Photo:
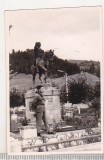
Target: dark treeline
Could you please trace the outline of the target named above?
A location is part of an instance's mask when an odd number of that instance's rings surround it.
[[[10,70],[13,70],[15,72],[29,74],[31,73],[31,65],[33,64],[34,58],[34,53],[33,49],[28,49],[25,51],[17,51],[16,53],[14,49],[10,55],[9,53],[10,63]],[[71,63],[66,60],[59,59],[57,56],[54,56],[54,58],[53,63],[49,64],[48,69],[49,74],[54,77],[57,77],[62,76],[62,73],[59,73],[58,70],[63,70],[63,71],[68,73],[68,75],[75,74],[75,73],[79,73],[80,71],[80,69],[78,65],[76,64]]]
[[[88,64],[88,61],[82,62],[84,63],[83,65],[84,67],[83,68],[79,65],[81,64],[73,63],[69,62],[68,60],[64,60],[59,58],[56,56],[54,56],[54,58],[53,63],[49,64],[48,69],[48,75],[53,77],[55,78],[63,76],[63,73],[59,73],[58,70],[61,70],[67,73],[69,74],[67,75],[77,74],[75,73],[80,73],[82,71],[90,73],[99,77],[100,77],[100,65],[99,63],[95,64],[94,61],[91,61],[89,65],[89,69],[86,64],[87,62]],[[9,53],[10,61],[10,70],[13,70],[15,72],[29,74],[31,74],[31,65],[33,64],[34,60],[34,53],[33,49],[28,49],[25,51],[17,51],[16,53],[14,49],[10,55]]]
[[[10,66],[10,70],[13,70],[15,72],[28,74],[31,73],[31,66],[33,63],[34,56],[33,55],[33,50],[26,49],[28,50],[24,51],[19,51],[15,52],[13,49],[12,54],[9,54]]]
[[[82,71],[87,72],[97,76],[100,77],[100,63],[98,62],[99,65],[96,66],[92,60],[92,62],[89,68],[88,69],[86,68]]]

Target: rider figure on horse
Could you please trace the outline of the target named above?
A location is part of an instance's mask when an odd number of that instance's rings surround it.
[[[47,78],[47,69],[50,63],[51,64],[53,62],[54,52],[54,50],[49,50],[45,51],[41,49],[41,44],[40,42],[36,42],[34,48],[34,63],[31,67],[31,71],[33,76],[33,87],[35,83],[35,79],[37,72],[39,75],[39,79],[41,82],[42,84],[43,82],[42,78],[41,80],[42,74],[44,74],[45,78],[44,76],[44,81],[46,84],[47,80],[46,82]]]
[[[34,66],[35,66],[38,73],[39,67],[45,71],[46,73],[47,69],[44,67],[43,62],[43,58],[44,50],[41,49],[41,43],[40,42],[36,42],[34,48],[34,56],[35,60],[34,61]]]

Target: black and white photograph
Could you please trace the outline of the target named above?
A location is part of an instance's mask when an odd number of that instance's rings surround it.
[[[6,44],[6,68],[8,76],[7,83],[7,91],[8,95],[7,99],[7,110],[8,114],[7,118],[8,124],[7,123],[8,132],[7,130],[8,152],[11,153],[25,153],[29,152],[33,154],[39,153],[41,152],[54,154],[61,153],[59,154],[70,153],[102,153],[103,148],[102,143],[103,128],[102,127],[102,93],[101,95],[102,85],[101,81],[102,79],[102,26],[102,6],[90,7],[86,6],[86,7],[55,8],[31,9],[9,10],[5,11],[5,22]]]

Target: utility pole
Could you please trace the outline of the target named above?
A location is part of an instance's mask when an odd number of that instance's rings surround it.
[[[67,101],[67,105],[68,103],[68,82],[67,73],[65,73],[65,80],[66,84],[65,82],[66,86],[66,91]]]
[[[65,72],[61,70],[58,70],[58,72],[64,73],[65,77],[65,82],[66,92],[67,102],[67,106],[68,104],[68,74]]]

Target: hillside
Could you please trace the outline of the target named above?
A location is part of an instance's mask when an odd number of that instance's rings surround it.
[[[15,87],[17,86],[20,91],[27,90],[31,88],[33,86],[32,81],[32,76],[31,74],[25,75],[27,74],[17,74],[14,78],[10,80],[10,87]],[[85,72],[81,74],[76,74],[69,76],[68,77],[68,81],[72,81],[74,78],[77,82],[77,79],[82,77],[86,79],[87,83],[88,84],[92,86],[98,81],[100,80],[100,78],[91,74],[90,74],[86,72]],[[53,82],[60,87],[64,85],[65,83],[65,77],[59,77],[61,78],[48,79],[49,82]],[[36,84],[39,84],[40,82],[38,78],[38,74],[36,77]]]
[[[93,65],[96,69],[100,68],[100,62],[99,61],[95,61],[89,60],[91,61],[85,60],[69,60],[68,62],[75,64],[76,62],[77,66],[78,64],[81,70],[84,69],[91,69],[89,68]]]
[[[79,65],[81,63],[85,61],[86,60],[70,60],[72,59],[68,60],[70,63],[75,63]]]
[[[73,63],[75,63],[79,65],[83,64],[84,65],[91,65],[93,62],[95,66],[96,64],[96,66],[100,64],[100,62],[99,61],[95,61],[89,60],[91,61],[87,60],[70,60],[72,59],[68,60],[68,62]]]
[[[72,79],[76,80],[77,83],[78,78],[82,78],[86,79],[87,84],[92,85],[90,86],[94,86],[96,82],[100,81],[100,78],[94,75],[90,74],[86,72],[85,72],[81,74],[76,74],[69,76],[68,77],[68,81],[70,82],[74,80]],[[54,82],[58,85],[63,86],[65,83],[65,77],[61,77],[61,78],[54,79]]]

